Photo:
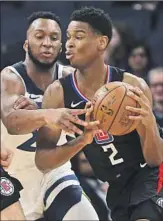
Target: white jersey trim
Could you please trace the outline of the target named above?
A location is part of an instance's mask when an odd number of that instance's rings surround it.
[[[64,66],[60,64],[58,64],[58,79],[62,78],[63,76],[63,70]]]
[[[27,90],[24,80],[17,70],[12,66],[8,66],[7,68],[9,69],[17,75],[21,80],[25,88],[25,92],[26,94]]]

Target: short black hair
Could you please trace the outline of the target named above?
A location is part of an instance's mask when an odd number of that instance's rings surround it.
[[[78,10],[75,10],[72,14],[70,18],[70,21],[79,21],[88,23],[93,29],[95,31],[100,34],[105,35],[109,38],[109,42],[111,40],[112,34],[112,22],[108,14],[103,11],[103,10],[98,8],[90,7],[85,6]]]
[[[34,12],[27,18],[28,20],[28,29],[33,22],[34,21],[37,19],[41,18],[46,19],[50,19],[56,21],[56,22],[59,26],[61,29],[61,24],[60,19],[56,14],[48,11],[37,11],[39,12]]]

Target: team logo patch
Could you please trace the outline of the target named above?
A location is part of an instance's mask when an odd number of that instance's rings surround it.
[[[98,133],[95,135],[95,140],[97,144],[101,144],[110,143],[114,141],[114,137],[112,135],[102,131]]]
[[[14,192],[14,187],[11,181],[8,179],[4,177],[1,177],[0,183],[0,187],[1,195],[8,196],[12,195]]]
[[[162,208],[163,208],[163,198],[159,198],[156,202],[156,204]]]

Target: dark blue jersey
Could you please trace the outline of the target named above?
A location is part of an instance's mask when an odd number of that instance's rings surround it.
[[[97,177],[98,178],[104,181],[108,181],[113,180],[117,178],[132,174],[133,168],[136,167],[140,168],[140,164],[144,164],[145,163],[140,142],[139,136],[136,130],[126,135],[120,136],[114,136],[110,134],[104,133],[100,133],[96,135],[93,142],[85,147],[83,150]],[[64,102],[66,108],[77,109],[84,108],[86,103],[88,100],[80,91],[77,86],[75,78],[75,73],[73,73],[65,78],[61,78],[60,81],[62,85],[64,93]],[[109,77],[106,82],[123,81],[124,70],[119,69],[114,67],[108,66],[108,72],[110,72]],[[84,115],[80,117],[84,120]]]

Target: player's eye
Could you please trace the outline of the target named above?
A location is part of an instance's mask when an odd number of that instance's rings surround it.
[[[55,41],[56,40],[58,39],[56,35],[52,36],[51,39]]]
[[[38,39],[42,39],[44,37],[41,35],[36,35],[37,40]]]
[[[81,40],[83,39],[83,36],[76,36],[76,39]]]

